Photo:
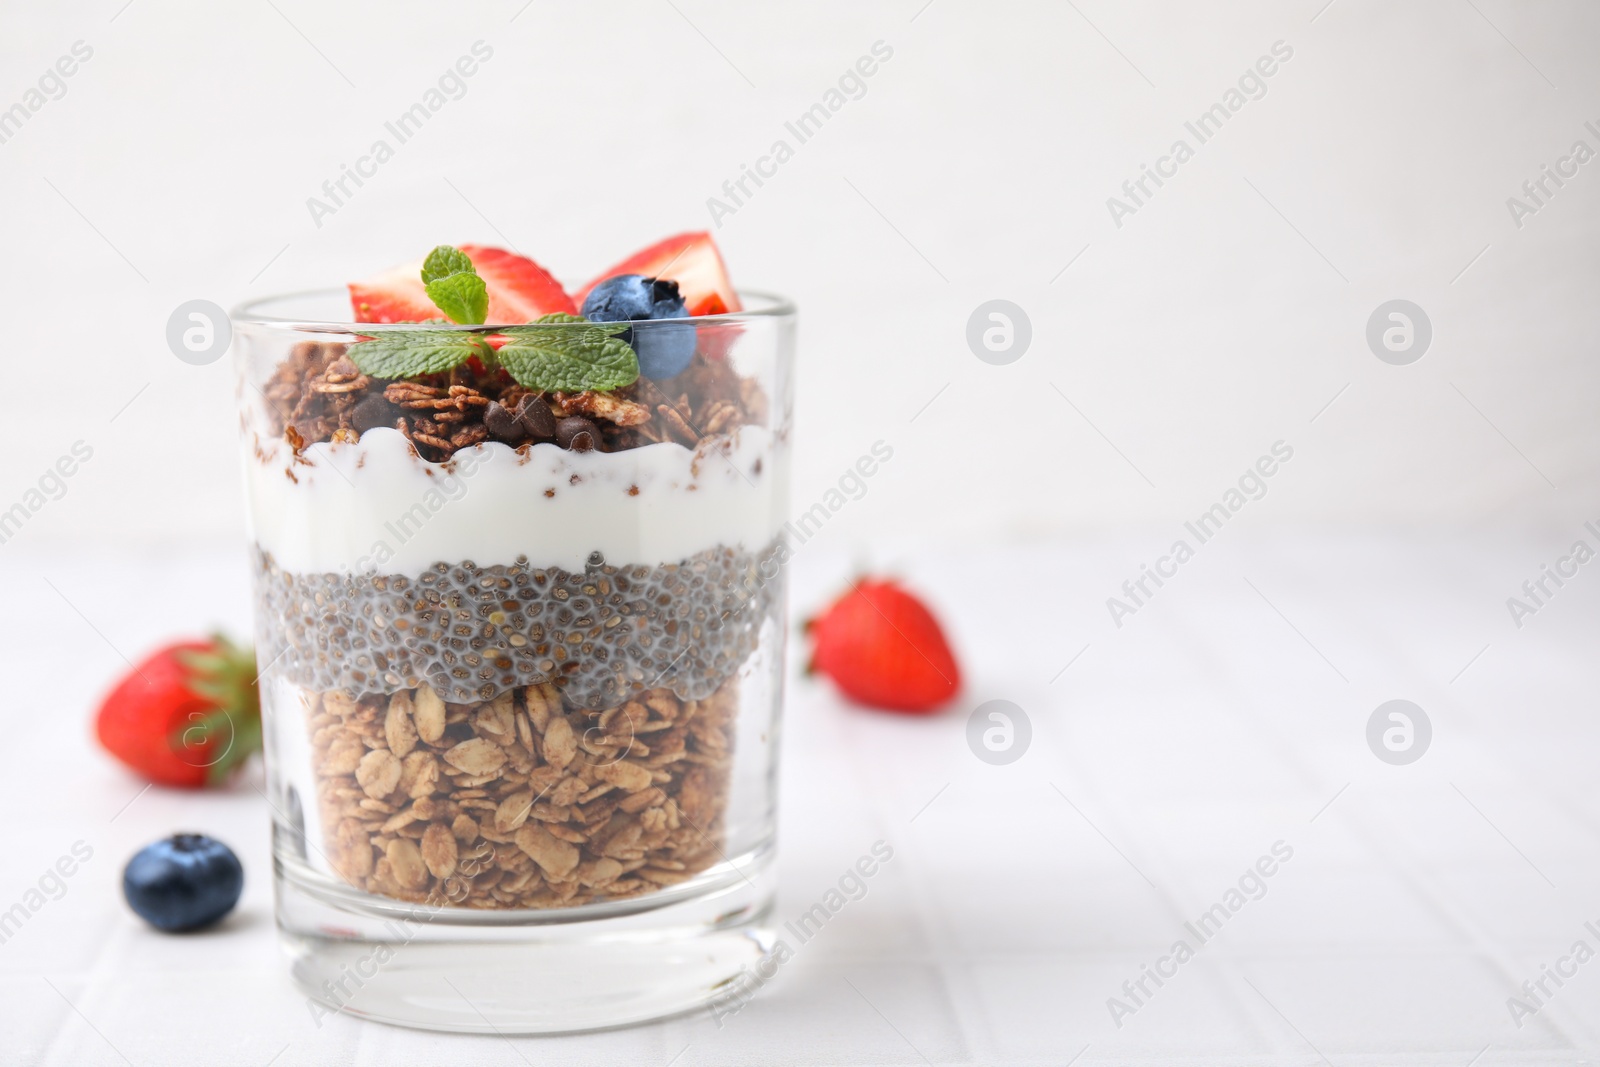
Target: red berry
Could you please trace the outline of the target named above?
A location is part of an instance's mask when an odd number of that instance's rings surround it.
[[[689,316],[706,316],[728,314],[728,309],[720,296],[716,293],[712,293],[693,306],[688,308]]]
[[[738,323],[703,324],[697,328],[697,348],[699,353],[712,360],[724,359],[744,328]],[[718,293],[712,293],[688,309],[690,316],[710,316],[727,314],[729,310]]]
[[[951,700],[960,687],[960,671],[938,622],[921,601],[891,580],[862,580],[807,626],[814,644],[810,668],[829,676],[847,696],[860,703],[883,709],[913,713],[929,712]]]
[[[176,642],[158,649],[122,678],[101,704],[96,717],[96,734],[103,747],[134,771],[160,785],[195,788],[222,781],[262,744],[254,654],[219,637],[209,640]]]
[[[580,308],[589,291],[600,282],[613,276],[634,274],[675,281],[685,305],[692,315],[717,313],[699,309],[713,296],[719,300],[724,311],[736,312],[742,310],[742,305],[731,283],[717,247],[709,232],[701,231],[674,235],[638,252],[597,276],[573,296]]]
[[[417,263],[394,268],[366,280],[349,284],[354,320],[358,322],[385,323],[418,322],[445,317],[427,296],[420,274],[421,264]]]
[[[460,246],[460,251],[467,255],[487,287],[489,300],[486,322],[493,324],[512,324],[529,322],[544,315],[556,313],[577,314],[578,307],[557,281],[546,271],[531,259],[496,248],[468,244]]]
[[[575,314],[578,308],[557,281],[534,261],[501,249],[470,244],[459,246],[485,283],[488,293],[487,324],[521,324],[553,312]],[[348,284],[355,321],[383,323],[421,322],[445,317],[427,296],[419,262],[390,269],[364,281]]]

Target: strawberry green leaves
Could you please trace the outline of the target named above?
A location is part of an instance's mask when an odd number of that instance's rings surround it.
[[[499,361],[516,381],[530,388],[574,392],[586,390],[609,391],[632,383],[640,376],[636,352],[626,343],[614,336],[628,328],[627,324],[592,324],[580,316],[558,313],[543,316],[527,327],[510,327],[500,332],[510,339],[496,354]]]
[[[363,373],[379,378],[393,379],[448,372],[475,358],[487,369],[502,368],[518,383],[536,391],[608,391],[631,384],[640,376],[636,352],[616,335],[628,330],[627,324],[594,323],[574,314],[548,314],[525,326],[502,327],[489,335],[427,324],[403,328],[391,327],[349,347],[347,355]],[[420,275],[430,300],[456,325],[471,326],[484,324],[488,302],[487,289],[467,255],[449,245],[437,246],[424,261]]]
[[[190,687],[194,693],[213,704],[216,709],[198,720],[191,713],[188,728],[175,731],[169,742],[175,752],[212,742],[213,762],[207,763],[207,784],[218,785],[224,782],[235,768],[263,746],[256,656],[252,648],[235,646],[224,634],[213,634],[211,650],[184,650],[175,656],[191,674]]]
[[[428,297],[453,322],[465,325],[484,323],[488,305],[487,287],[466,255],[451,246],[442,245],[436,247],[424,261],[421,274]]]

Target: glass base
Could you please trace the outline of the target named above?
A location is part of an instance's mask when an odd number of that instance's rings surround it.
[[[608,1028],[658,1019],[706,1007],[748,979],[775,943],[770,923],[775,887],[770,851],[721,864],[685,884],[621,908],[605,905],[538,911],[472,911],[386,901],[333,884],[312,872],[280,861],[276,872],[279,924],[295,982],[306,995],[316,1025],[340,1012],[401,1026],[438,1031],[509,1034],[552,1034]]]

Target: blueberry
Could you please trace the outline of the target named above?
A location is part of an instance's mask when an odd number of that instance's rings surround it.
[[[158,929],[169,932],[194,930],[214,923],[234,908],[243,890],[243,869],[237,857],[226,845],[200,834],[178,834],[149,845],[135,855],[123,872],[123,892],[131,909]]]
[[[683,372],[692,361],[696,348],[696,330],[690,324],[641,327],[635,331],[636,339],[635,346],[638,353],[642,375],[652,379],[672,378]],[[656,320],[688,318],[688,314],[676,283],[668,280],[655,282],[651,319]]]
[[[612,322],[687,318],[684,301],[674,280],[649,278],[639,275],[621,275],[602,281],[585,298],[582,313],[589,320]],[[695,353],[696,335],[694,326],[674,324],[630,330],[619,336],[637,350],[641,376],[652,379],[674,378],[687,368]]]
[[[606,279],[595,286],[586,297],[581,312],[590,321],[618,322],[652,317],[652,310],[655,299],[653,295],[653,280],[640,275],[621,275]]]

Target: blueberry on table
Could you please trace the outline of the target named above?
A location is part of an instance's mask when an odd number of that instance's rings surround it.
[[[621,275],[601,281],[584,300],[583,315],[592,321],[611,322],[680,319],[688,316],[676,281],[633,275]],[[636,350],[641,376],[658,380],[677,376],[687,368],[695,353],[697,332],[689,323],[669,326],[645,327],[620,336]]]
[[[149,845],[134,855],[123,872],[123,889],[126,900],[134,912],[159,929],[168,932],[190,931],[211,925],[232,910],[241,895],[244,879],[242,865],[232,850],[220,842],[201,834],[178,834]]]

